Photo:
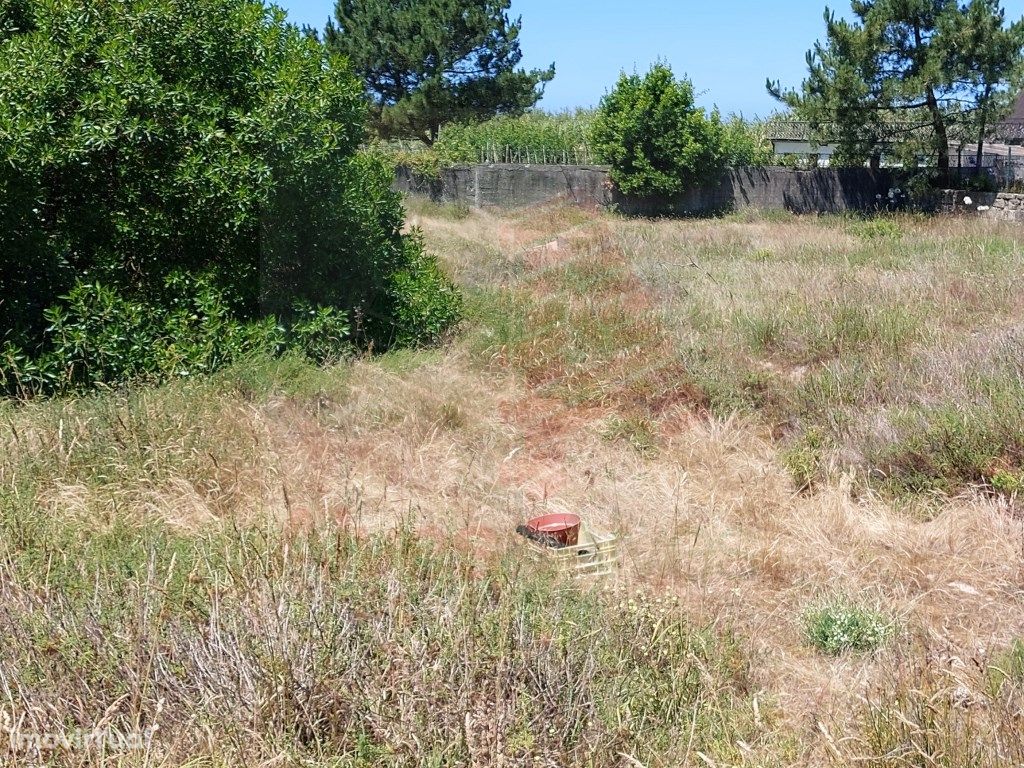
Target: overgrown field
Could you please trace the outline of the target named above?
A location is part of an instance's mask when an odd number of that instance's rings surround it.
[[[26,763],[47,735],[56,746],[41,756],[58,765],[621,766],[737,765],[998,766],[1024,763],[1024,528],[1018,498],[1024,472],[1023,251],[1016,228],[972,220],[734,217],[712,221],[637,221],[557,208],[498,215],[417,205],[412,218],[467,295],[467,321],[444,348],[352,360],[322,371],[294,358],[248,361],[205,379],[0,407],[0,682],[4,760]],[[617,584],[569,584],[524,556],[513,527],[534,512],[571,510],[624,536],[625,565]],[[74,742],[102,729],[143,736],[141,744]]]

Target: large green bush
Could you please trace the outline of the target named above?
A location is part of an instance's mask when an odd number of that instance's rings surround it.
[[[193,325],[218,333],[207,312],[215,304],[226,323],[254,327],[241,335],[279,343],[261,328],[302,328],[317,307],[329,308],[333,331],[317,337],[315,356],[324,357],[323,343],[347,323],[358,340],[379,347],[431,339],[457,316],[457,296],[418,242],[400,234],[403,212],[387,165],[357,150],[364,137],[365,106],[361,87],[343,62],[256,0],[0,0],[0,349],[0,380],[49,386],[122,379],[143,369],[161,375],[216,367],[223,356],[213,353],[186,360],[174,317],[184,301],[192,304]],[[70,346],[62,335],[71,327],[81,342]],[[240,353],[250,343],[226,344]]]
[[[611,178],[621,192],[628,195],[672,197],[689,188],[714,179],[728,162],[726,131],[716,112],[709,116],[695,105],[693,86],[687,79],[676,79],[668,65],[656,63],[645,76],[622,74],[613,90],[602,99],[593,129],[593,144],[599,158],[611,165]]]

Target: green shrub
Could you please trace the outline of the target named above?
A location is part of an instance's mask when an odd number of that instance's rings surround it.
[[[784,465],[800,492],[809,490],[822,475],[826,443],[821,431],[817,428],[810,427],[791,444],[784,449],[780,455]]]
[[[690,187],[714,180],[727,163],[726,132],[716,112],[709,117],[694,104],[693,86],[687,78],[677,80],[668,65],[658,63],[644,76],[622,74],[613,90],[602,99],[592,131],[593,144],[599,157],[611,165],[611,179],[625,195],[674,197]]]
[[[976,383],[980,391],[975,402],[943,404],[926,409],[917,405],[896,414],[893,420],[893,439],[869,453],[869,458],[873,464],[883,469],[888,479],[887,484],[895,491],[935,491],[948,492],[963,486],[988,487],[1011,496],[1015,488],[1012,477],[1024,473],[1024,436],[1020,428],[1024,414],[1024,394],[1013,380],[1002,382],[987,378]]]
[[[422,341],[435,341],[460,318],[462,310],[462,298],[439,268],[435,260],[425,255],[418,234],[407,240],[408,257],[405,267],[396,271],[392,278],[391,297],[395,313],[391,321],[395,336],[390,341],[403,346],[412,345]]]
[[[877,609],[838,595],[806,610],[803,616],[805,637],[811,645],[830,655],[838,655],[850,651],[870,652],[878,649],[892,636],[895,625],[893,620]]]
[[[169,315],[176,313],[185,339],[163,353],[197,356],[186,363],[191,371],[217,366],[225,357],[206,326],[198,350],[189,338],[192,324],[177,301],[204,303],[217,295],[216,318],[233,336],[222,343],[235,346],[239,336],[261,336],[277,322],[290,326],[294,305],[328,307],[358,327],[357,338],[382,348],[397,339],[426,340],[452,318],[450,288],[418,241],[401,235],[403,213],[389,167],[376,156],[358,153],[366,113],[361,88],[344,63],[257,0],[128,0],[116,4],[95,0],[25,0],[0,23],[0,339],[26,372],[48,357],[60,360],[69,348],[102,355],[85,378],[96,382],[137,370],[173,370],[139,349],[169,331]],[[417,293],[413,312],[405,285],[416,270],[425,272],[418,282],[445,291],[435,299]],[[319,334],[317,357],[326,355],[324,334]],[[206,295],[180,293],[203,285]]]
[[[166,303],[148,304],[127,299],[116,289],[100,284],[78,283],[59,305],[47,309],[49,348],[34,360],[9,343],[0,366],[0,387],[19,394],[81,390],[101,385],[208,374],[228,364],[260,354],[276,355],[290,347],[316,363],[335,361],[349,347],[350,329],[347,314],[335,308],[296,303],[288,326],[279,325],[273,317],[243,323],[233,316],[225,293],[207,280],[172,274],[166,282],[177,294]]]
[[[1021,493],[1024,489],[1024,474],[1002,470],[998,470],[993,473],[990,480],[993,490],[1007,496],[1013,496]]]
[[[974,173],[967,177],[963,182],[964,187],[967,191],[992,193],[998,191],[998,186],[996,180],[986,172]]]

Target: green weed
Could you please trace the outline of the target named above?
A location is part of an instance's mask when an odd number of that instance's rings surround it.
[[[896,623],[878,608],[837,595],[807,609],[802,616],[805,636],[808,643],[829,655],[838,655],[848,652],[870,652],[880,649],[894,633]]]
[[[624,441],[643,456],[651,456],[657,453],[658,442],[656,426],[647,418],[631,416],[622,417],[618,416],[612,416],[605,423],[602,434],[605,439],[611,441]]]

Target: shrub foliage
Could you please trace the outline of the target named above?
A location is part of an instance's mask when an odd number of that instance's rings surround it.
[[[593,130],[593,143],[599,156],[611,165],[611,178],[621,192],[628,195],[672,197],[692,186],[712,180],[728,164],[726,132],[717,113],[707,114],[695,105],[692,83],[685,78],[677,79],[667,65],[658,63],[644,76],[622,74],[613,90],[602,99]]]
[[[341,338],[349,324],[361,340],[378,346],[425,339],[441,331],[457,313],[457,298],[417,240],[400,234],[403,213],[386,165],[358,152],[366,116],[361,87],[343,63],[257,0],[84,0],[19,0],[0,5],[0,314],[3,381],[33,388],[96,383],[147,372],[163,375],[211,368],[255,345],[274,347],[297,337],[286,329],[308,324],[309,310],[332,326],[317,338],[315,356],[322,357],[324,338]]]

